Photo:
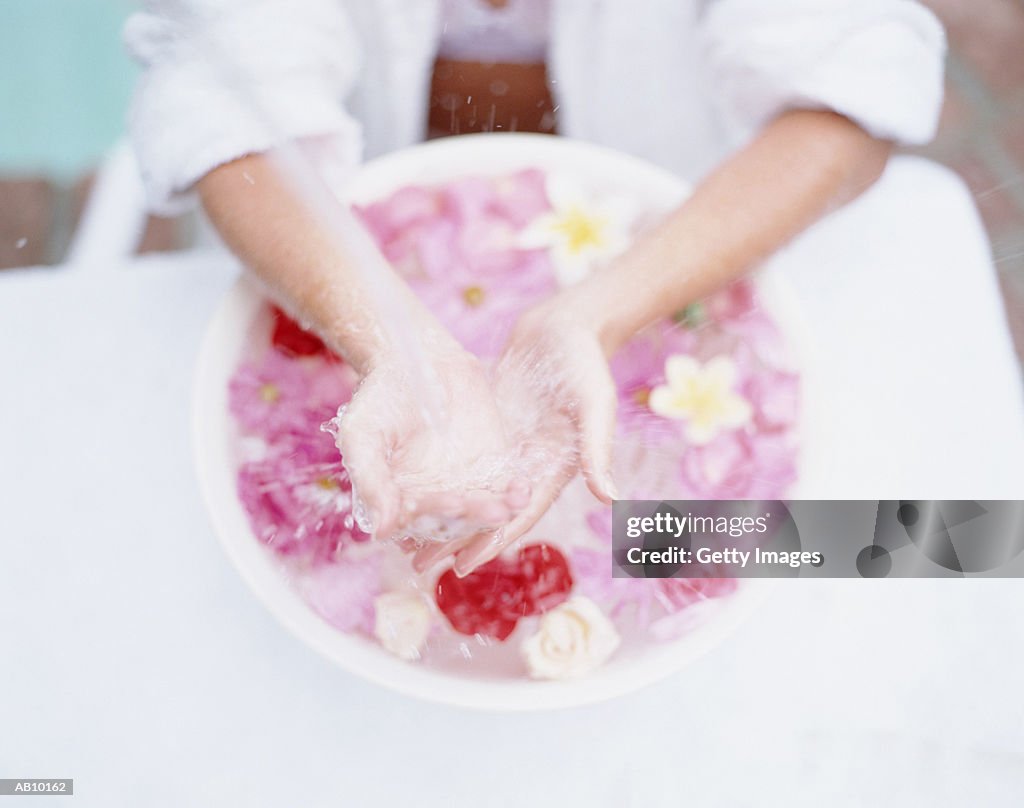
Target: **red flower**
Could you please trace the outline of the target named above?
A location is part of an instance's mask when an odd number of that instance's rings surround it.
[[[573,585],[573,581],[566,558],[558,549],[551,545],[541,543],[523,547],[518,554],[518,565],[524,592],[524,599],[530,615],[546,612],[566,600]]]
[[[459,578],[451,569],[441,575],[436,585],[436,599],[440,609],[457,632],[468,635],[479,634],[503,641],[513,632],[520,618],[545,612],[566,600],[574,582],[563,554],[553,546],[541,543],[522,548],[514,562],[498,558],[482,566],[464,578]]]
[[[274,305],[272,312],[274,320],[272,335],[272,345],[286,355],[292,357],[323,356],[329,359],[337,359],[336,355],[330,351],[319,337],[301,327],[278,307]]]

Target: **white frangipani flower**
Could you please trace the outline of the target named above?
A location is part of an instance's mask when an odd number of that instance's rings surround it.
[[[589,196],[563,176],[553,174],[548,177],[546,187],[551,210],[537,218],[520,233],[517,246],[526,249],[549,249],[555,273],[560,285],[567,286],[578,282],[587,276],[594,267],[619,255],[630,245],[630,230],[637,215],[637,207],[622,196]]]
[[[686,437],[693,445],[705,445],[723,430],[739,428],[749,422],[753,411],[750,403],[734,390],[737,374],[735,364],[726,356],[715,357],[703,365],[692,356],[674,355],[667,358],[665,368],[666,384],[656,387],[650,394],[648,405],[653,412],[664,417],[686,421]]]

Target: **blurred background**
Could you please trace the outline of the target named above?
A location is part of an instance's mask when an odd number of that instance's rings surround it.
[[[5,64],[0,79],[0,268],[59,264],[64,258],[93,185],[98,165],[123,133],[125,112],[136,72],[120,43],[120,26],[138,0],[0,0],[0,53]],[[1004,298],[1019,355],[1024,357],[1024,0],[925,0],[946,24],[951,46],[947,80],[947,95],[940,134],[932,145],[918,151],[955,169],[970,186],[991,237]],[[143,252],[171,250],[189,246],[196,224],[187,217],[179,219],[150,218],[139,250]]]

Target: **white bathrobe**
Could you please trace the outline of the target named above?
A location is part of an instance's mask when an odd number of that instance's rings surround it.
[[[803,495],[827,497],[1024,497],[1024,404],[986,241],[968,194],[955,176],[925,161],[899,158],[870,193],[812,229],[770,263],[797,291],[822,358],[813,369],[819,388],[828,391],[829,463],[802,487]],[[932,14],[912,0],[554,0],[549,60],[562,134],[601,143],[651,160],[693,181],[779,111],[795,107],[837,110],[876,135],[907,145],[927,142],[934,134],[942,99],[945,39]],[[441,33],[438,0],[146,0],[147,11],[129,19],[125,39],[146,68],[133,106],[131,127],[151,206],[169,213],[191,204],[189,189],[207,170],[239,156],[268,149],[276,138],[327,137],[348,163],[420,141],[425,129],[430,71]],[[270,131],[253,114],[244,94],[251,92],[284,128]]]
[[[835,108],[877,135],[908,143],[925,143],[933,135],[941,103],[945,44],[942,29],[930,12],[911,0],[554,0],[549,58],[562,135],[594,141],[645,157],[694,180],[735,143],[784,107]],[[423,137],[431,67],[441,33],[438,0],[147,0],[148,12],[132,16],[125,31],[129,47],[147,67],[132,112],[132,128],[152,207],[167,212],[181,206],[184,190],[217,164],[266,147],[278,136],[332,135],[352,161],[412,144]],[[253,93],[286,131],[269,132],[252,114],[243,93]]]

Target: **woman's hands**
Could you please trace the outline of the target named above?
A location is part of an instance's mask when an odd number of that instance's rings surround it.
[[[490,381],[480,362],[450,339],[434,340],[434,345],[426,349],[426,367],[415,377],[408,372],[408,362],[375,361],[336,425],[336,440],[356,492],[360,520],[379,538],[429,537],[441,546],[508,523],[530,500],[530,484],[505,472],[504,460],[511,452],[502,415],[498,410]]]
[[[600,501],[610,503],[615,494],[610,472],[612,439],[615,427],[616,393],[598,333],[575,315],[577,309],[560,295],[532,309],[518,323],[495,370],[494,389],[512,439],[518,448],[517,465],[531,482],[532,491],[527,505],[501,527],[482,531],[467,538],[420,549],[413,562],[420,571],[454,554],[456,573],[464,575],[493,558],[532,528],[557,498],[565,486],[581,469],[591,490]]]
[[[421,547],[414,561],[420,569],[456,552],[456,570],[463,574],[491,558],[533,526],[572,476],[581,468],[592,491],[605,502],[613,496],[608,466],[616,396],[604,358],[643,327],[710,293],[751,268],[819,218],[858,195],[880,175],[891,148],[835,113],[801,110],[785,113],[705,180],[680,208],[642,237],[622,257],[528,313],[518,325],[492,382],[472,357],[441,339],[425,364],[435,368],[439,396],[449,417],[434,425],[425,418],[420,388],[396,369],[409,365],[383,358],[396,353],[383,328],[396,320],[380,303],[397,300],[422,323],[431,321],[410,291],[378,255],[374,284],[367,284],[366,251],[352,250],[324,228],[261,154],[242,158],[212,171],[197,184],[205,208],[225,240],[291,312],[314,324],[329,344],[364,375],[364,382],[342,420],[338,437],[357,490],[371,514],[379,535],[409,535],[403,531],[453,537]],[[519,473],[490,474],[495,452],[520,459]]]

